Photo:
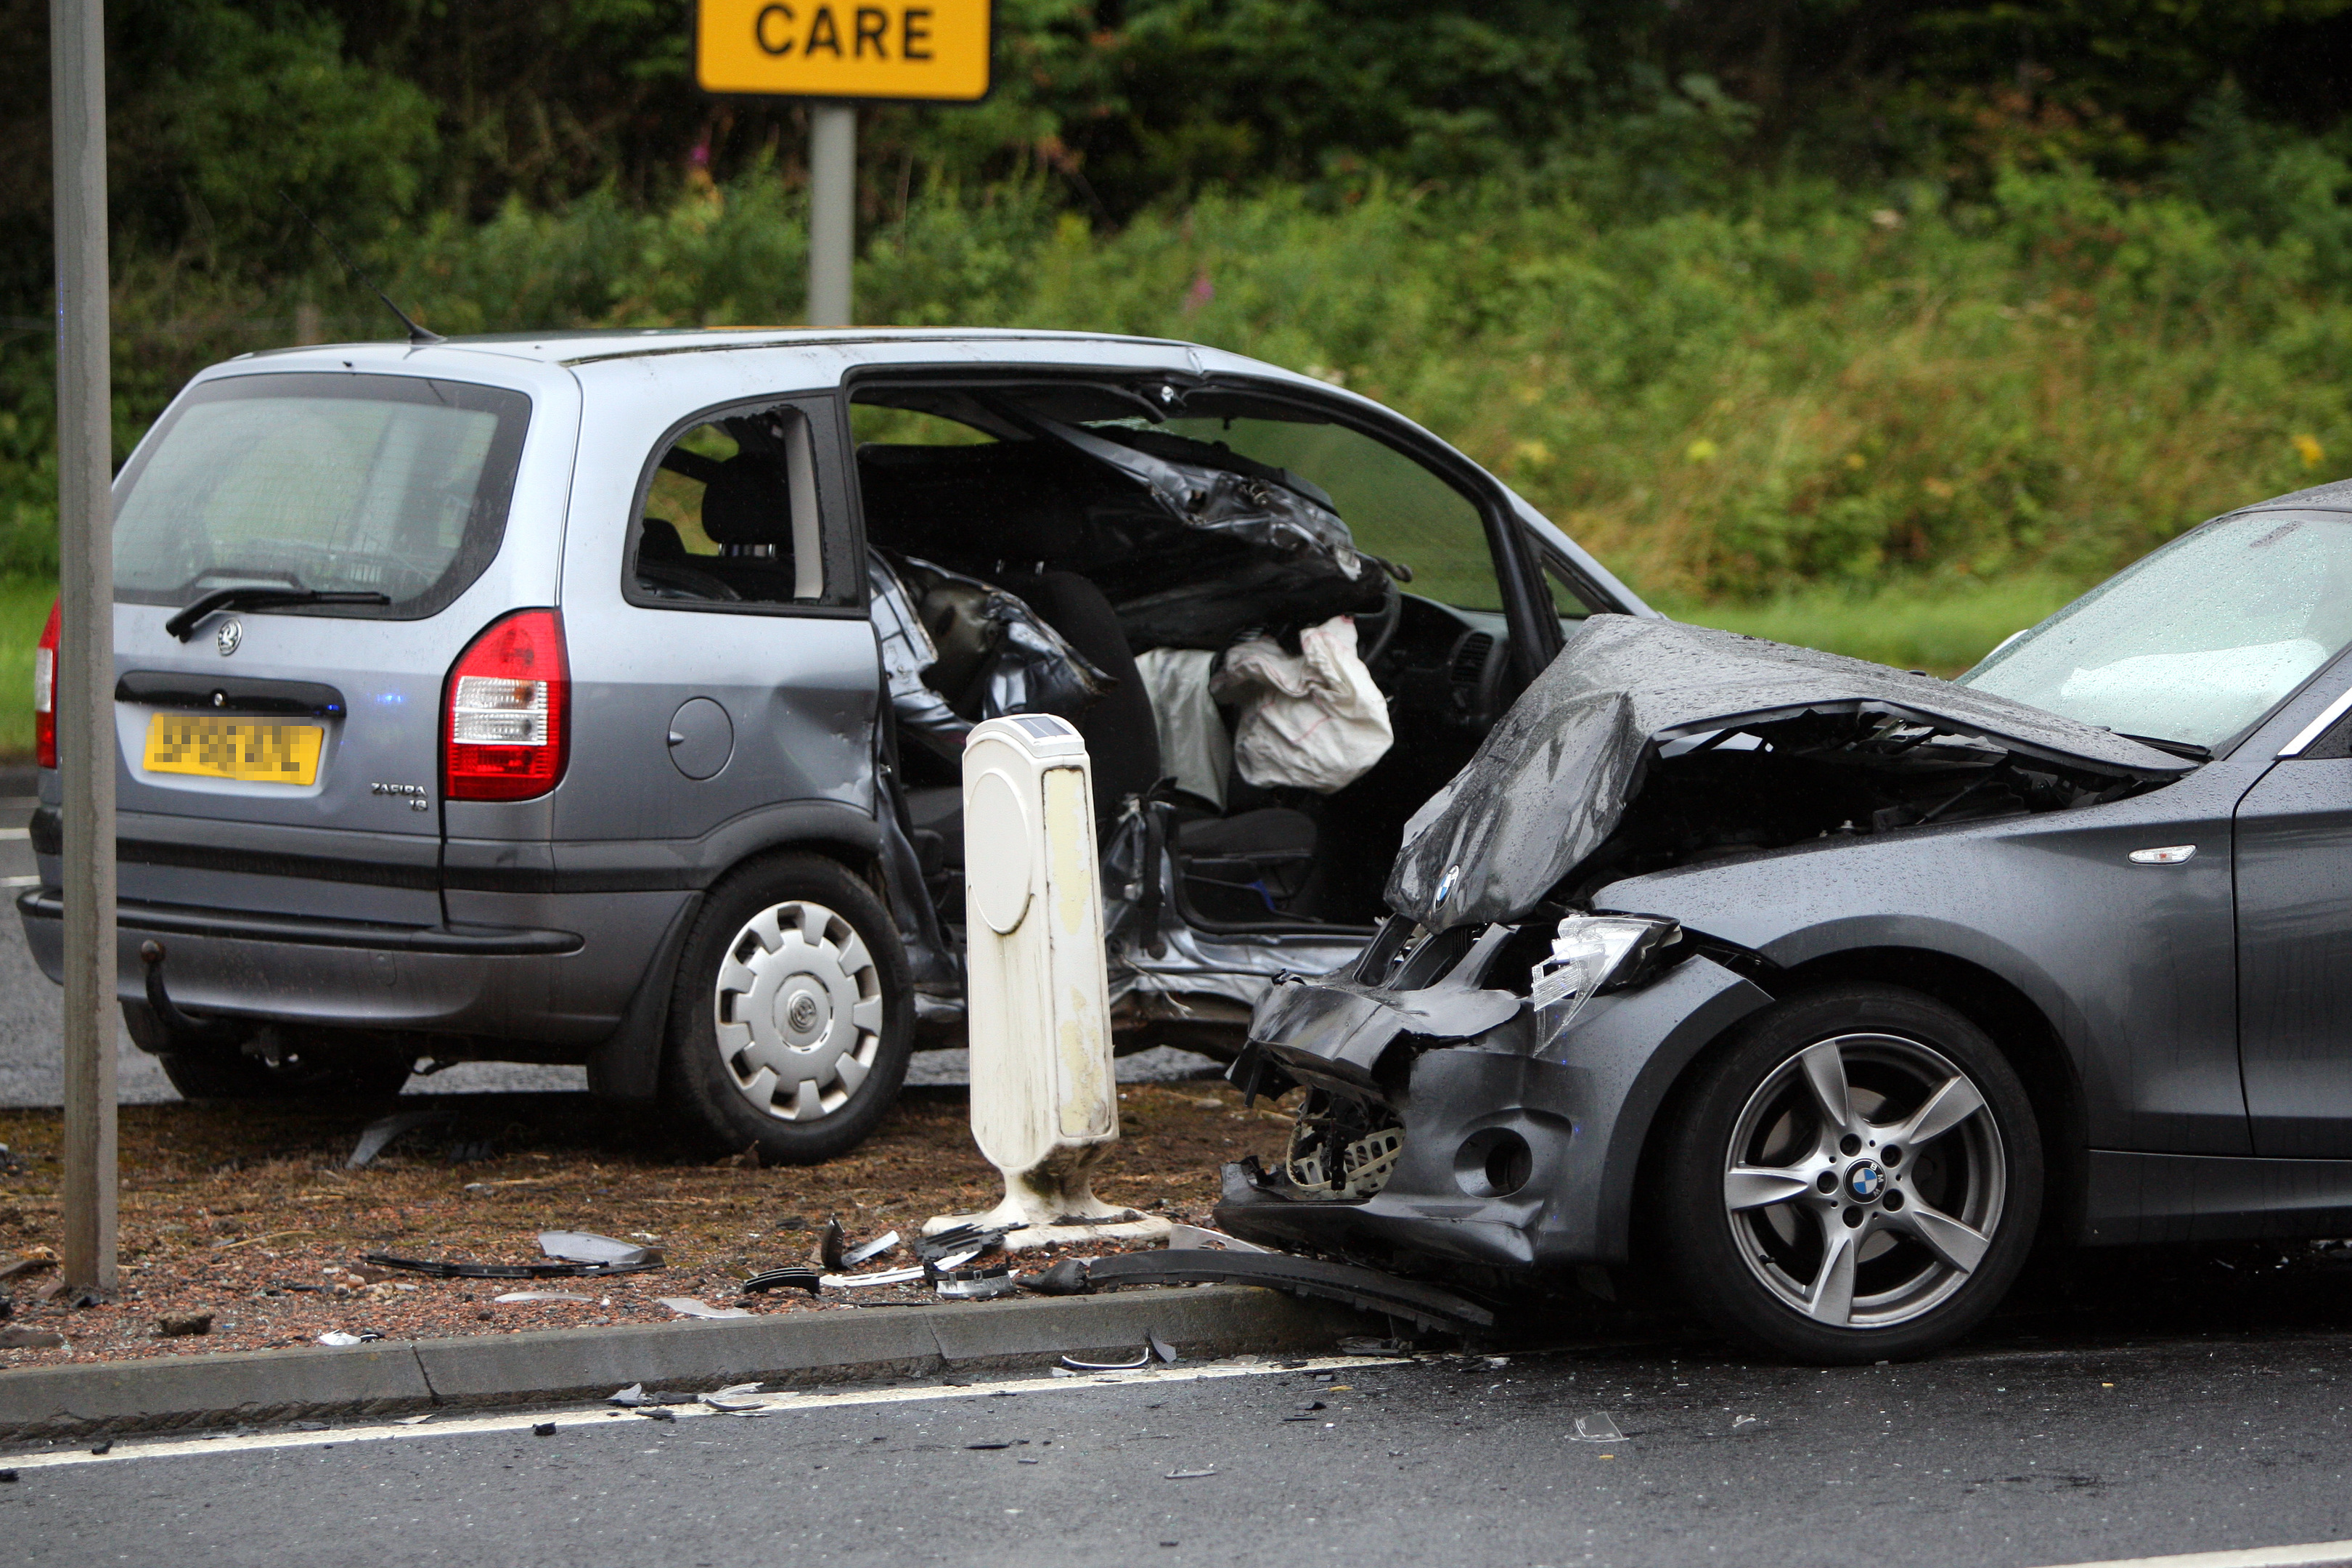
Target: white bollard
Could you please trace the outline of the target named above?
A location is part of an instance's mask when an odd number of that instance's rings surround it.
[[[934,1217],[923,1226],[928,1235],[961,1224],[1011,1228],[1004,1243],[1011,1249],[1102,1238],[1156,1238],[1168,1234],[1169,1221],[1106,1205],[1090,1189],[1091,1172],[1119,1136],[1089,759],[1076,729],[1056,716],[1024,715],[986,721],[971,732],[962,756],[967,896],[967,1000],[971,1116],[975,1142],[1006,1179],[1006,1198],[982,1215]]]

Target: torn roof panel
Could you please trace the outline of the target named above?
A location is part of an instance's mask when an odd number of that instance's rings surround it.
[[[2112,733],[2019,702],[1870,662],[1668,621],[1597,614],[1499,721],[1468,764],[1410,820],[1385,895],[1391,908],[1433,930],[1520,917],[1608,837],[1639,788],[1656,743],[1674,738],[1819,713],[1881,714],[2055,763],[2121,779],[2169,780],[2197,764]]]

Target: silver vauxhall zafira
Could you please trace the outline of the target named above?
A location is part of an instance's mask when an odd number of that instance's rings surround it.
[[[1405,819],[1453,773],[1583,616],[1650,611],[1497,479],[1404,418],[1339,387],[1218,351],[1157,340],[1026,331],[703,331],[349,344],[244,356],[200,374],[156,422],[116,481],[116,638],[121,999],[131,1036],[192,1098],[391,1092],[414,1070],[468,1058],[583,1064],[599,1095],[658,1102],[711,1147],[812,1162],[854,1146],[897,1094],[912,1048],[960,1043],[963,843],[955,756],[971,724],[1001,713],[1055,713],[1078,726],[1091,754],[1120,1048],[1172,1043],[1227,1057],[1271,975],[1333,968],[1369,939]],[[1300,631],[1344,621],[1388,710],[1394,742],[1344,785],[1234,755],[1229,728],[1248,700],[1220,680],[1230,648],[1298,656]],[[44,884],[18,900],[33,952],[54,980],[60,971],[59,790],[47,684],[37,679],[43,804],[32,825]]]

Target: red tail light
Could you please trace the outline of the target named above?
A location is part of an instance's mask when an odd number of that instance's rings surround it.
[[[452,668],[445,692],[444,795],[449,800],[518,801],[545,795],[562,780],[568,758],[569,679],[561,614],[552,608],[519,611],[492,624],[472,642]]]
[[[61,601],[54,601],[34,657],[33,686],[37,763],[45,770],[58,767],[58,744],[56,703],[56,679],[61,620]]]

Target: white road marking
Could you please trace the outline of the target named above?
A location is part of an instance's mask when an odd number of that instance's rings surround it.
[[[0,887],[16,888],[39,885],[41,877],[37,874],[10,876],[0,879]]]
[[[2352,1563],[2352,1540],[2306,1544],[2202,1552],[2063,1565],[2063,1568],[2345,1568]]]
[[[804,1394],[786,1393],[745,1396],[750,1408],[723,1412],[698,1405],[668,1406],[678,1421],[724,1415],[735,1419],[761,1418],[862,1405],[1070,1392],[1099,1386],[1186,1383],[1283,1373],[1337,1372],[1362,1368],[1412,1364],[1411,1358],[1328,1356],[1261,1363],[1220,1363],[1161,1367],[1135,1372],[1002,1380],[960,1385],[935,1384]],[[632,1411],[601,1405],[593,1408],[472,1415],[437,1414],[421,1425],[389,1423],[309,1432],[280,1432],[155,1441],[119,1438],[105,1456],[83,1448],[0,1456],[0,1466],[22,1472],[68,1466],[118,1463],[126,1460],[330,1446],[347,1443],[528,1431],[535,1425],[551,1423],[560,1429],[628,1422],[649,1429],[658,1424]]]
[[[25,827],[0,827],[0,840],[22,840],[28,839],[30,835],[29,826]]]

